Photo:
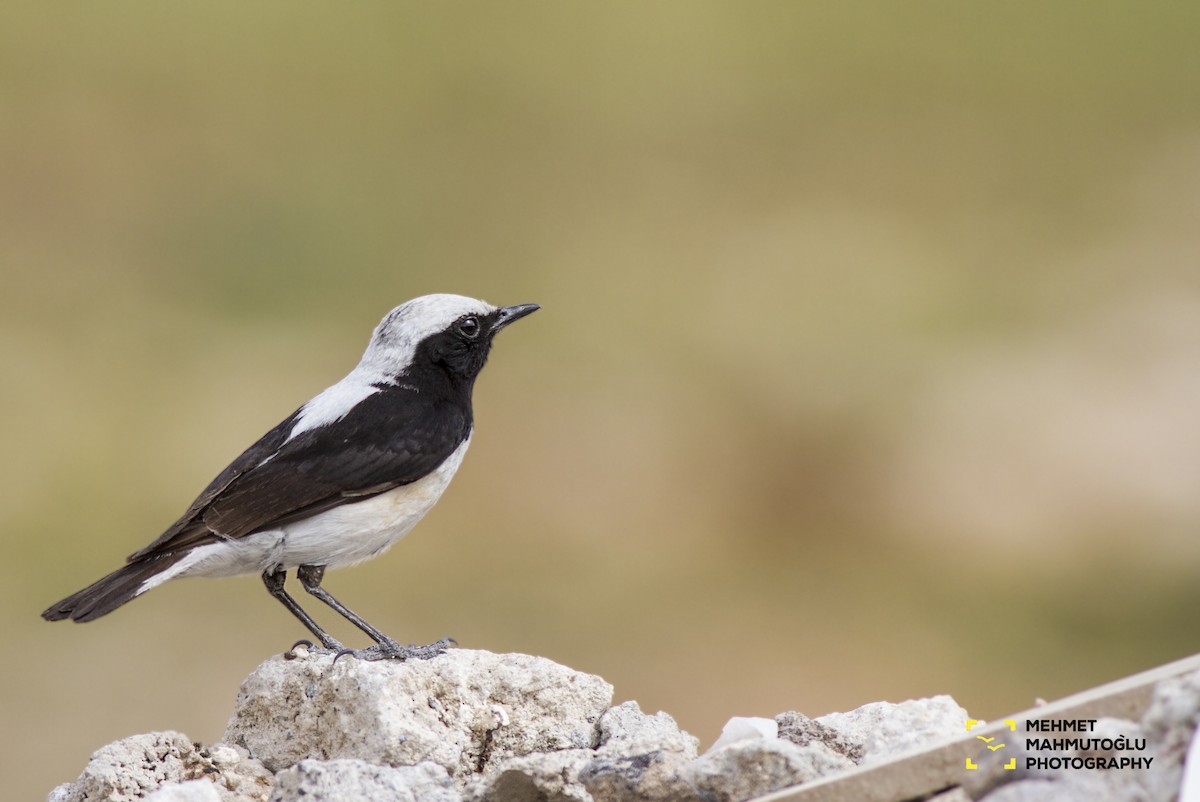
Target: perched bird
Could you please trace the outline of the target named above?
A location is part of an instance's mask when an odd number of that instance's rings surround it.
[[[499,330],[540,308],[534,304],[500,307],[459,295],[435,294],[408,301],[389,312],[378,325],[358,365],[349,374],[292,413],[239,456],[211,482],[176,522],[151,543],[128,557],[126,565],[42,612],[43,619],[85,622],[98,618],[170,579],[193,576],[221,577],[260,572],[268,591],[310,630],[324,648],[368,660],[422,658],[438,654],[453,642],[447,639],[428,646],[402,646],[339,602],[320,585],[326,568],[356,564],[378,555],[411,530],[441,496],[463,459],[473,432],[472,388]],[[376,641],[369,649],[349,650],[324,631],[283,588],[287,571],[295,567],[302,588],[341,614]]]

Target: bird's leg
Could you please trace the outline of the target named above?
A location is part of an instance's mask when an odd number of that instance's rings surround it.
[[[306,591],[336,611],[364,632],[375,641],[381,644],[391,639],[385,635],[336,599],[327,591],[320,586],[326,566],[302,565],[297,570],[297,577]]]
[[[278,600],[312,632],[326,650],[341,652],[346,647],[324,631],[299,605],[285,590],[286,570],[280,567],[262,572],[262,579],[269,593]]]
[[[345,649],[339,650],[338,657],[346,654],[365,660],[398,659],[428,659],[442,653],[456,643],[448,637],[428,646],[403,645],[378,630],[335,598],[320,586],[326,566],[314,565],[301,565],[297,570],[297,577],[306,591],[336,611],[364,632],[376,642],[375,646],[359,650]]]

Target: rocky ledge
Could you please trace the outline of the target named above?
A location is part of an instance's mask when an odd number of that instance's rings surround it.
[[[632,701],[613,706],[613,688],[606,681],[538,657],[455,649],[428,661],[369,663],[300,651],[289,660],[280,655],[264,662],[244,682],[221,741],[205,747],[174,731],[137,735],[109,744],[95,753],[77,781],[54,788],[48,802],[147,800],[151,802],[347,801],[510,802],[525,801],[600,802],[665,800],[731,802],[747,799],[963,736],[967,712],[946,696],[894,704],[878,703],[814,719],[790,711],[769,719],[732,719],[716,745],[698,755],[698,740],[680,729],[667,713],[646,714]],[[1015,783],[996,793],[1015,800]],[[1045,776],[1025,780],[1046,783]]]

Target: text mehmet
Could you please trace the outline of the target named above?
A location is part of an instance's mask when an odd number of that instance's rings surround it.
[[[1147,739],[1119,736],[1115,738],[1044,738],[1034,737],[1026,739],[1026,750],[1033,751],[1112,752],[1145,751]],[[1074,755],[1047,757],[1026,757],[1026,769],[1138,769],[1150,767],[1154,757],[1083,756]],[[1037,720],[1026,720],[1026,732],[1063,732],[1090,733],[1095,731],[1096,719]]]

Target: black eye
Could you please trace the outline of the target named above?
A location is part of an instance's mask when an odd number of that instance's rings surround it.
[[[473,339],[477,336],[481,328],[478,318],[474,316],[467,316],[458,322],[458,329],[462,335]]]

